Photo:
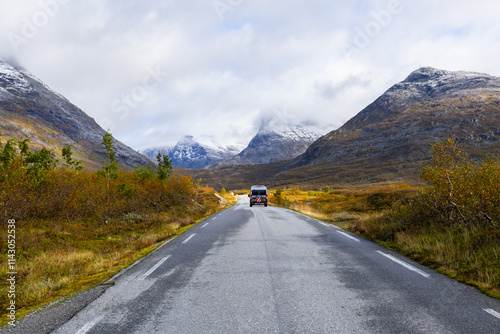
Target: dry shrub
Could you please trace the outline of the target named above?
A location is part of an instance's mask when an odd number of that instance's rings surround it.
[[[213,194],[213,188],[194,186],[191,178],[176,175],[162,180],[152,171],[144,169],[129,173],[118,171],[117,178],[108,180],[101,172],[76,171],[66,166],[54,167],[51,160],[47,168],[38,169],[34,179],[21,154],[14,155],[7,161],[0,144],[0,216],[5,220],[16,219],[16,256],[18,267],[17,287],[20,291],[16,306],[20,309],[40,304],[54,297],[98,283],[134,261],[147,249],[175,235],[196,220],[220,209],[219,201]],[[0,285],[0,307],[5,311],[8,304],[6,285]],[[1,263],[7,263],[7,252],[1,252],[0,257]],[[6,239],[0,239],[0,248],[6,250]],[[6,265],[0,268],[0,276],[6,276]]]

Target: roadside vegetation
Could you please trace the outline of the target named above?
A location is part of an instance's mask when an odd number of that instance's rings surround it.
[[[345,228],[393,249],[460,281],[476,286],[489,295],[500,298],[500,160],[491,158],[483,161],[476,161],[470,158],[453,139],[435,144],[432,148],[433,157],[429,164],[421,171],[421,178],[427,182],[429,186],[422,188],[415,188],[405,185],[371,189],[362,191],[346,190],[332,190],[328,187],[320,191],[301,191],[297,189],[274,190],[271,199],[275,204],[293,209]]]
[[[201,179],[194,183],[190,178],[173,174],[168,156],[158,155],[158,170],[140,168],[127,173],[119,169],[110,133],[106,133],[102,141],[108,160],[107,165],[97,172],[83,171],[80,162],[73,159],[71,147],[67,146],[62,153],[64,161],[57,161],[54,152],[45,148],[37,151],[30,149],[28,140],[9,139],[0,145],[0,215],[3,222],[15,220],[15,242],[16,300],[17,318],[31,310],[80,290],[99,284],[157,247],[164,241],[182,232],[197,221],[223,208],[221,199],[215,196],[212,188],[200,186]],[[6,231],[0,241],[1,255],[0,275],[5,278],[9,270]],[[1,326],[8,320],[5,314],[9,301],[7,297],[8,283],[4,280],[0,286]],[[224,197],[231,205],[237,200],[228,194]]]
[[[279,189],[270,191],[270,198],[271,204],[291,209],[339,226],[348,227],[354,223],[361,222],[376,218],[380,218],[391,207],[394,202],[411,198],[417,192],[419,188],[415,188],[405,184],[392,186],[375,188],[364,190],[340,189],[333,189],[328,186],[320,190],[309,191],[292,188]]]

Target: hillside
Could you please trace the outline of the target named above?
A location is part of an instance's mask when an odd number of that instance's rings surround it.
[[[433,143],[452,137],[471,150],[473,158],[483,158],[489,155],[499,156],[500,150],[500,78],[481,73],[445,71],[427,67],[414,71],[403,81],[394,85],[381,96],[341,127],[320,138],[309,147],[305,153],[294,159],[284,162],[224,171],[224,182],[217,178],[217,171],[198,176],[230,188],[233,184],[238,187],[249,184],[265,182],[272,186],[297,185],[352,185],[356,184],[405,182],[414,184],[421,182],[419,175],[422,166],[430,157],[430,148]]]
[[[30,138],[33,147],[48,147],[60,154],[62,147],[67,144],[72,146],[76,158],[81,159],[85,166],[92,169],[99,168],[105,161],[105,155],[101,142],[105,131],[91,118],[61,95],[53,91],[39,79],[20,66],[13,66],[0,59],[0,130],[3,137],[7,138],[11,137]],[[122,143],[116,140],[117,157],[122,167],[128,169],[138,166],[153,165],[151,160]]]
[[[322,172],[322,178],[340,181],[347,179],[354,182],[373,181],[377,182],[408,179],[417,179],[421,164],[430,158],[430,147],[433,143],[448,138],[454,138],[464,145],[471,146],[477,157],[500,152],[500,132],[498,128],[500,117],[500,78],[484,74],[469,72],[454,72],[425,67],[415,71],[404,81],[395,85],[343,126],[316,141],[303,155],[295,160],[288,166],[287,170],[306,168]]]
[[[258,132],[251,140],[245,149],[235,156],[216,165],[217,167],[239,164],[260,164],[288,160],[296,157],[301,154],[316,140],[320,137],[319,131],[312,126],[288,124],[276,119],[266,121],[261,127]]]

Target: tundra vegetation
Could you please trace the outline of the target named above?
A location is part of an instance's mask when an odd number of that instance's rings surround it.
[[[470,158],[463,148],[453,140],[449,139],[432,145],[432,160],[421,170],[421,177],[428,186],[416,188],[404,184],[381,188],[373,188],[365,190],[350,190],[328,187],[321,191],[307,192],[296,189],[274,191],[271,200],[277,205],[288,207],[345,228],[393,249],[458,280],[475,286],[491,296],[500,297],[500,161],[495,158],[478,161]]]
[[[72,158],[71,147],[67,146],[62,151],[63,161],[58,161],[54,152],[46,148],[37,151],[29,148],[29,141],[12,138],[0,144],[0,215],[3,222],[16,219],[16,256],[17,266],[16,299],[17,315],[21,316],[31,310],[73,293],[99,284],[154,249],[164,241],[182,232],[196,221],[221,209],[221,205],[212,188],[200,186],[200,179],[195,184],[190,178],[173,174],[171,164],[167,156],[158,157],[158,170],[139,168],[131,172],[124,172],[118,168],[112,137],[107,132],[103,138],[103,147],[108,157],[108,164],[96,172],[82,170],[80,162]],[[4,281],[0,288],[1,325],[6,323],[5,313],[7,306],[7,285]],[[7,264],[7,239],[1,238],[1,263]],[[0,267],[0,276],[5,277],[9,268],[5,265]],[[227,196],[230,203],[235,201]]]

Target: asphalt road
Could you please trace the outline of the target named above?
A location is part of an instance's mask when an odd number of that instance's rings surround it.
[[[113,333],[338,333],[500,333],[500,301],[487,297],[473,288],[457,282],[373,243],[335,227],[285,209],[259,206],[249,207],[247,198],[241,196],[239,203],[233,207],[208,218],[164,246],[133,267],[113,279],[115,284],[72,318],[53,332],[58,334]]]

